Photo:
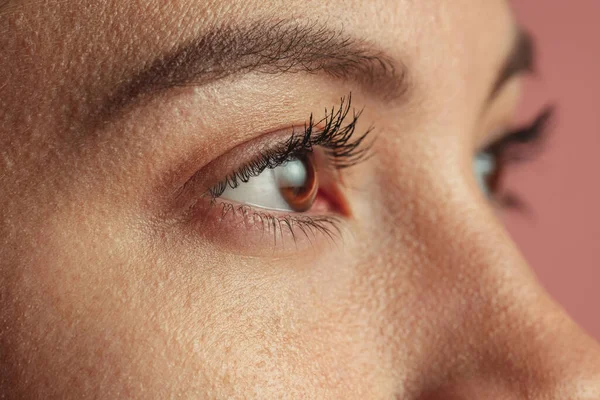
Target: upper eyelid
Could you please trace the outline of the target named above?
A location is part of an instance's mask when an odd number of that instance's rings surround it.
[[[176,190],[175,197],[179,198],[196,197],[203,195],[212,185],[216,184],[228,174],[230,174],[249,162],[259,154],[267,149],[283,145],[295,131],[300,129],[299,124],[269,132],[251,140],[238,144],[234,147],[228,150],[197,170],[182,183]]]
[[[304,138],[299,140],[310,140],[309,147],[332,144],[331,140],[343,142],[330,146],[329,150],[344,149],[343,154],[338,155],[340,163],[346,160],[346,165],[338,164],[339,168],[349,166],[351,162],[357,163],[361,157],[365,156],[369,146],[364,140],[372,129],[362,132],[356,141],[352,141],[356,125],[361,114],[353,111],[350,117],[352,94],[340,99],[340,106],[325,110],[326,116],[316,122],[311,113],[307,123],[294,125],[290,128],[282,129],[278,132],[272,132],[236,146],[198,170],[176,191],[175,197],[181,199],[192,198],[205,195],[213,187],[245,167],[266,152],[281,151],[287,147],[291,138]],[[335,135],[332,137],[322,137],[328,135]]]
[[[291,157],[298,156],[307,152],[312,152],[314,146],[324,147],[324,153],[329,155],[334,167],[340,169],[348,167],[357,163],[364,157],[370,149],[370,145],[365,145],[364,140],[372,130],[371,128],[354,140],[352,140],[360,114],[354,111],[350,122],[345,122],[351,109],[351,93],[347,98],[342,96],[339,108],[332,107],[330,111],[325,110],[325,117],[318,122],[314,122],[313,114],[311,114],[302,134],[298,135],[293,131],[287,141],[271,147],[258,154],[256,159],[247,163],[225,177],[224,181],[218,183],[223,190],[227,185],[235,187],[239,180],[244,181],[263,172],[267,168],[273,168],[281,164]]]

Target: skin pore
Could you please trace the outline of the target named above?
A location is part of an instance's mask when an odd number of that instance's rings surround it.
[[[524,43],[505,0],[243,1],[153,0],[59,1],[10,0],[0,6],[0,370],[0,398],[157,398],[188,398],[495,399],[596,399],[600,397],[600,352],[597,344],[577,327],[543,290],[499,222],[495,206],[479,190],[472,169],[473,155],[509,129],[519,99],[519,81],[511,55]],[[352,99],[350,109],[362,112],[356,121],[355,138],[368,131],[369,155],[348,169],[321,169],[319,184],[324,188],[311,217],[331,214],[336,226],[329,234],[294,220],[273,219],[273,211],[211,208],[203,194],[254,157],[304,128],[311,116],[323,126],[325,117]],[[325,152],[315,148],[316,165],[324,165]]]

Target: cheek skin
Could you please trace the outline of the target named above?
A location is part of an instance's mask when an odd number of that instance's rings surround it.
[[[277,393],[289,393],[290,397],[349,397],[350,385],[354,394],[369,395],[358,386],[367,371],[376,371],[376,358],[369,346],[359,345],[363,320],[347,317],[354,306],[340,293],[349,291],[349,284],[318,279],[316,272],[327,276],[331,260],[308,271],[302,265],[256,262],[200,249],[193,252],[180,243],[174,246],[162,237],[146,237],[146,232],[131,228],[137,224],[123,216],[109,220],[91,212],[98,206],[87,202],[86,209],[65,210],[53,218],[57,222],[44,225],[35,239],[38,249],[16,262],[24,266],[9,282],[12,305],[2,310],[4,319],[11,322],[7,344],[9,365],[3,368],[16,384],[9,389],[16,397],[33,395],[32,386],[41,397],[73,398],[104,397],[165,398],[177,393],[193,397],[241,397],[252,392],[259,398],[271,398]],[[95,377],[83,381],[82,374]],[[139,242],[153,245],[140,247]],[[345,281],[342,275],[334,280]]]

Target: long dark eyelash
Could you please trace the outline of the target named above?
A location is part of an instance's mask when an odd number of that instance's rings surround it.
[[[484,151],[494,156],[498,165],[498,169],[491,183],[492,191],[495,192],[496,201],[501,207],[509,209],[514,209],[525,212],[528,208],[527,204],[516,194],[512,192],[498,193],[501,180],[503,176],[503,171],[509,164],[532,160],[544,149],[544,145],[547,139],[553,119],[555,111],[554,107],[550,106],[544,109],[531,125],[510,133],[487,147]]]
[[[550,106],[542,111],[532,124],[522,129],[517,130],[508,134],[490,145],[485,150],[486,153],[494,155],[503,162],[507,163],[525,161],[533,158],[541,151],[554,116],[554,107]]]
[[[208,192],[212,198],[220,197],[227,187],[236,188],[241,182],[247,182],[253,177],[260,175],[264,170],[277,167],[288,161],[298,158],[312,152],[315,146],[322,147],[335,168],[340,169],[351,167],[364,160],[368,155],[372,145],[365,140],[371,132],[371,128],[357,138],[353,139],[355,133],[357,122],[361,115],[362,111],[357,112],[353,110],[351,121],[344,126],[344,122],[350,113],[351,109],[351,94],[347,97],[341,97],[341,104],[337,110],[333,107],[330,112],[325,108],[325,117],[315,123],[312,113],[304,128],[304,132],[300,134],[294,134],[286,141],[278,146],[264,151],[255,159],[228,176],[222,181],[211,188]],[[324,127],[317,131],[317,127],[322,125]]]

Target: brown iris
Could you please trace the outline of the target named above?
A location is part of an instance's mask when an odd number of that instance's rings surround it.
[[[278,168],[277,177],[280,193],[293,211],[298,212],[303,212],[309,210],[312,206],[316,197],[319,188],[318,179],[314,162],[311,156],[304,156],[288,162]]]

